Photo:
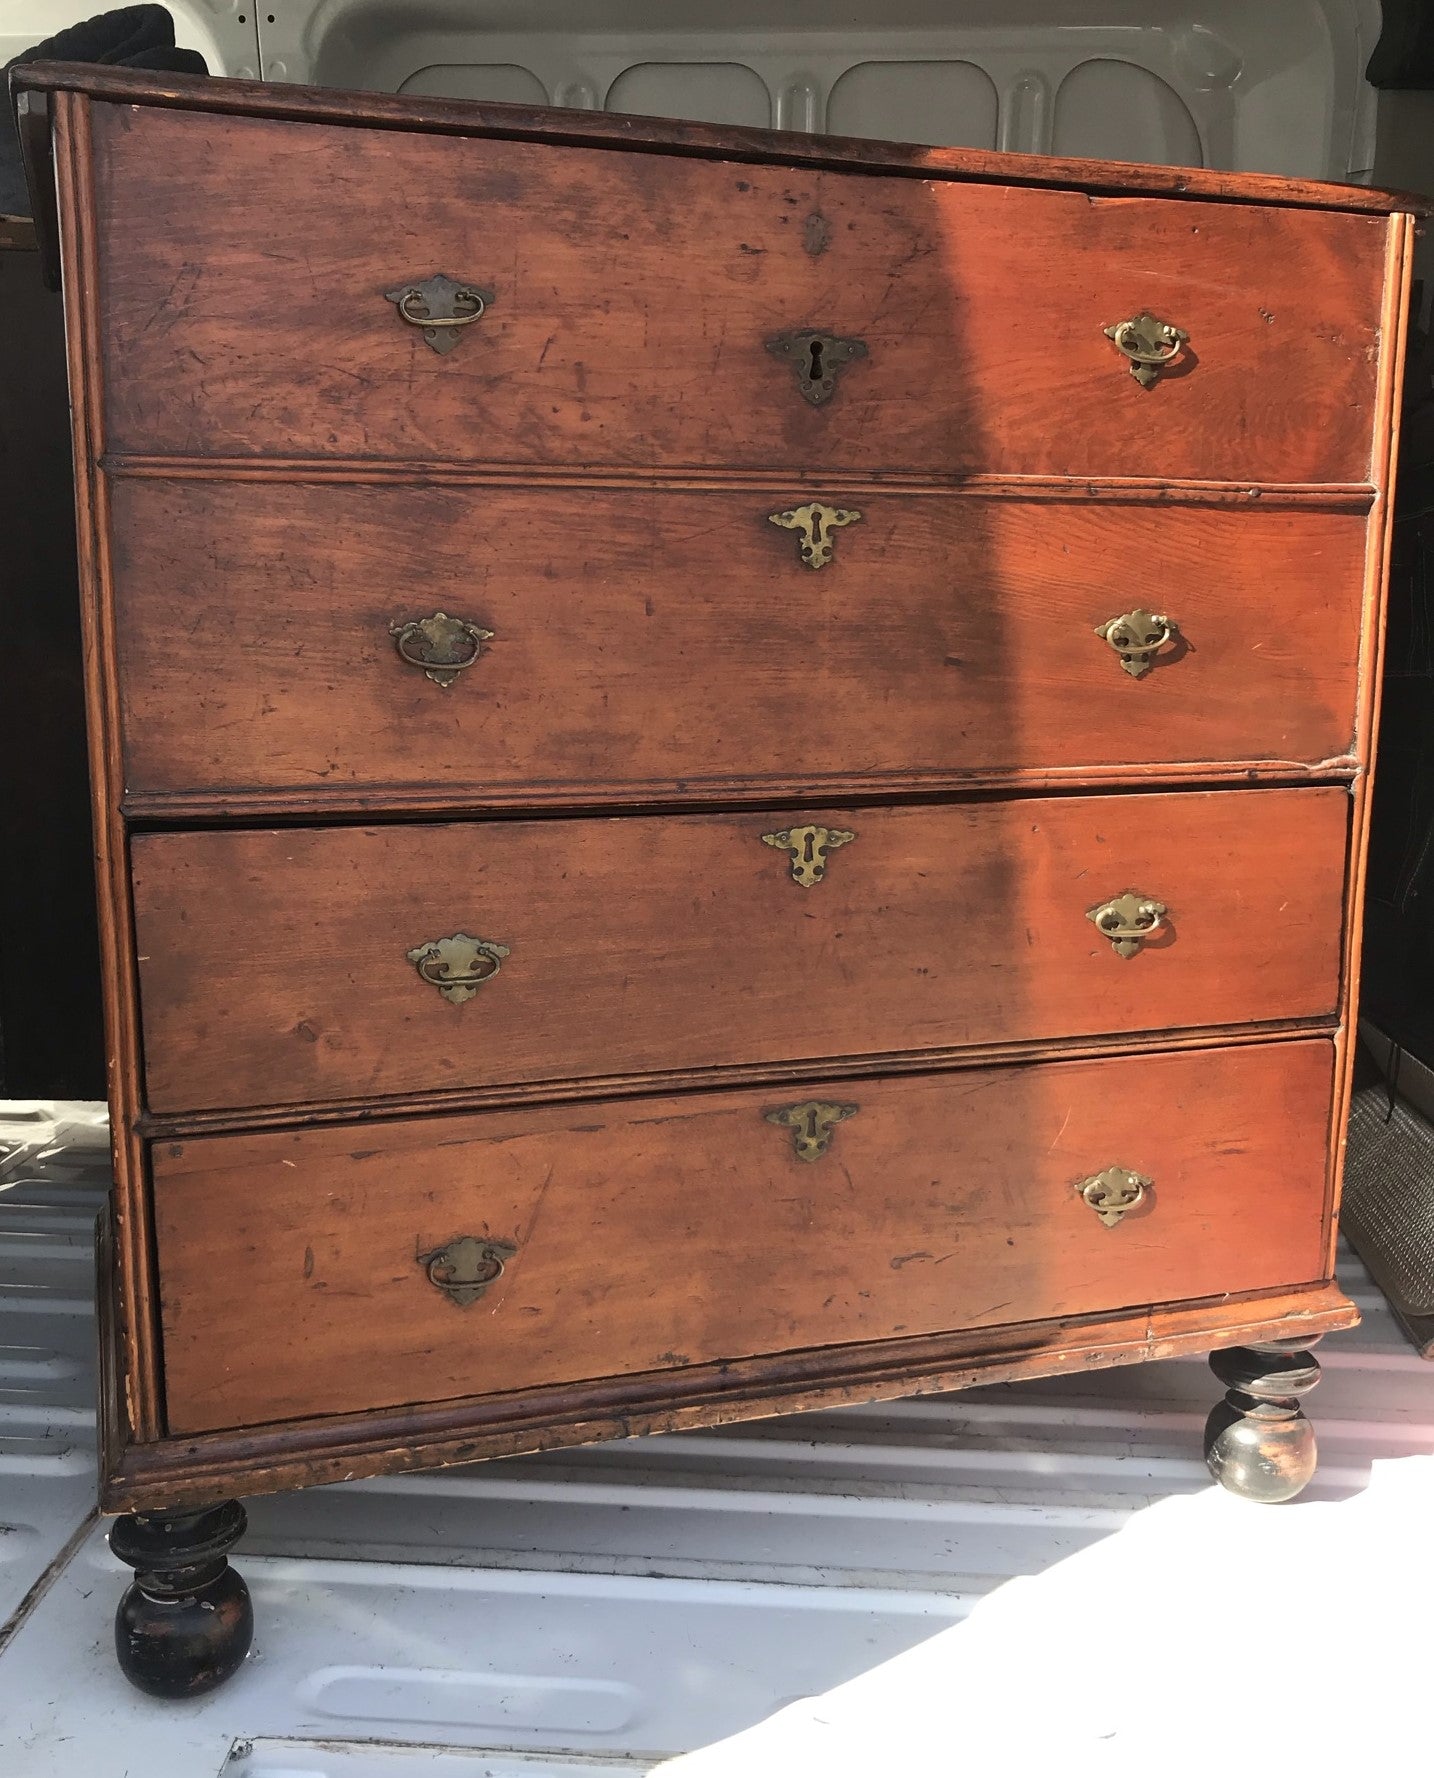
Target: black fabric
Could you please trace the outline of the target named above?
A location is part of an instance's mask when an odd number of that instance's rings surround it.
[[[1367,881],[1361,1012],[1402,1047],[1434,1067],[1434,340],[1420,327],[1410,327],[1390,576],[1388,627]],[[1423,308],[1423,292],[1416,286],[1414,314]]]
[[[6,65],[5,70],[34,61],[47,60],[126,67],[153,71],[205,75],[209,72],[204,58],[196,52],[175,47],[174,21],[165,7],[155,4],[142,4],[112,10],[74,24],[19,55]],[[31,214],[13,116],[7,112],[7,120],[0,132],[0,215],[27,215]]]
[[[1427,90],[1434,87],[1434,14],[1426,0],[1382,0],[1382,34],[1366,69],[1366,78],[1374,87],[1390,89]]]

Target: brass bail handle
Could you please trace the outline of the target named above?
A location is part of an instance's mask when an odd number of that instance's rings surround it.
[[[457,984],[467,987],[478,985],[497,972],[500,965],[496,958],[490,953],[479,953],[473,962],[460,971],[454,970],[438,955],[421,956],[417,961],[418,973],[430,984],[441,987]]]
[[[481,1299],[489,1287],[503,1276],[507,1261],[515,1256],[517,1249],[515,1243],[483,1237],[461,1236],[436,1249],[417,1255],[417,1262],[425,1271],[428,1281],[460,1307],[466,1307]]]
[[[1131,318],[1106,326],[1102,330],[1129,362],[1130,373],[1141,386],[1149,387],[1156,382],[1161,372],[1179,357],[1190,338],[1189,333],[1175,325],[1161,320],[1146,310]]]
[[[403,321],[422,328],[456,328],[468,325],[478,320],[486,309],[485,300],[479,292],[466,288],[456,293],[454,303],[463,302],[472,306],[450,315],[436,315],[428,312],[420,291],[416,287],[405,291],[396,306]],[[420,305],[420,312],[415,312],[414,304]]]
[[[423,671],[428,679],[442,687],[449,687],[461,672],[475,665],[483,653],[483,644],[493,639],[494,632],[468,621],[438,611],[428,618],[390,623],[390,631],[399,657],[407,664]]]
[[[1153,1182],[1130,1169],[1112,1165],[1101,1173],[1081,1181],[1076,1188],[1077,1193],[1107,1227],[1116,1227],[1125,1214],[1143,1201]]]
[[[1133,892],[1127,892],[1088,910],[1087,917],[1110,942],[1116,954],[1123,959],[1134,957],[1162,928],[1168,909],[1164,902]]]
[[[425,341],[437,354],[446,355],[457,343],[458,331],[479,320],[494,299],[494,293],[468,280],[457,280],[441,272],[426,279],[402,285],[384,293],[384,300],[393,304],[401,321],[422,331]]]
[[[415,946],[405,953],[407,960],[413,964],[421,980],[437,988],[445,1000],[460,1005],[475,996],[480,987],[498,973],[504,960],[512,953],[509,947],[495,941],[462,932]]]
[[[1179,627],[1168,615],[1138,608],[1096,626],[1094,633],[1108,644],[1119,658],[1122,669],[1132,678],[1141,679],[1152,670],[1158,652],[1179,637]]]

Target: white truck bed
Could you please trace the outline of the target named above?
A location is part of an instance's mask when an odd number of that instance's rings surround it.
[[[1422,1625],[1434,1587],[1434,1370],[1416,1358],[1351,1255],[1343,1272],[1366,1321],[1320,1347],[1326,1378],[1310,1402],[1323,1460],[1309,1494],[1288,1508],[1255,1508],[1214,1488],[1200,1458],[1200,1426],[1219,1389],[1202,1361],[1189,1360],[613,1444],[252,1502],[252,1531],[235,1558],[255,1594],[257,1650],[233,1683],[202,1702],[158,1705],[130,1689],[113,1663],[110,1618],[128,1573],[110,1558],[94,1510],[90,1227],[108,1181],[103,1117],[88,1105],[0,1114],[0,1401],[0,1772],[12,1778],[560,1778],[648,1770],[664,1758],[734,1735],[791,1706],[778,1722],[692,1764],[692,1778],[903,1778],[980,1769],[987,1774],[1204,1772],[1228,1735],[1247,1758],[1319,1775],[1428,1758]]]

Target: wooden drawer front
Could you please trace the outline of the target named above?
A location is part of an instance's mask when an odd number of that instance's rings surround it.
[[[706,493],[263,485],[136,480],[115,485],[115,555],[127,789],[132,793],[347,792],[351,805],[445,791],[472,799],[562,798],[912,782],[1076,767],[1127,773],[1174,762],[1322,762],[1351,748],[1365,523],[1361,516],[1295,510],[1129,506],[847,493],[839,483]],[[394,636],[422,654],[406,625],[442,613],[492,633],[472,662],[439,685],[399,657]],[[1151,602],[1180,632],[1139,679],[1095,629]],[[815,500],[860,518],[838,529],[825,567],[803,566],[800,535],[769,519]],[[471,658],[475,638],[457,634],[453,659]]]
[[[1328,1043],[1312,1042],[664,1098],[159,1144],[152,1155],[171,1434],[680,1367],[751,1355],[1096,1312],[1302,1283],[1321,1276],[1332,1061]],[[791,1130],[767,1114],[806,1099],[848,1108],[815,1161],[799,1159]],[[1077,1187],[1115,1165],[1147,1181],[1135,1206],[1108,1224]],[[427,1267],[475,1289],[500,1261],[504,1270],[467,1303],[453,1301]]]
[[[1347,794],[1328,788],[1024,800],[1004,803],[676,817],[532,821],[136,836],[132,848],[148,1101],[158,1111],[257,1106],[745,1065],[1330,1015],[1337,1001]],[[1128,890],[1166,904],[1169,924],[1141,954],[1123,960],[1086,914]],[[443,973],[446,958],[407,954],[450,937],[508,947],[475,959],[466,943],[446,948],[447,967],[489,978],[452,999],[418,972]],[[803,887],[816,862],[762,839],[816,826],[855,837],[828,848],[824,880]]]
[[[380,457],[549,464],[756,465],[1345,482],[1368,478],[1386,218],[804,171],[644,153],[579,149],[98,105],[94,114],[108,448],[132,452]],[[385,296],[437,274],[472,283],[492,298],[480,320],[442,336],[454,349],[440,354]],[[1148,310],[1191,335],[1179,372],[1143,389],[1104,330]],[[838,368],[832,397],[814,406],[769,341],[804,329],[864,344],[867,354]]]

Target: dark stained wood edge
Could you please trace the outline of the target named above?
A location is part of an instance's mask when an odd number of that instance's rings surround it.
[[[116,454],[106,456],[99,467],[118,478],[315,484],[436,485],[531,488],[535,486],[642,491],[790,490],[794,484],[839,486],[845,495],[883,494],[1065,502],[1082,505],[1095,501],[1150,505],[1253,505],[1356,512],[1368,512],[1377,492],[1371,484],[1261,483],[1145,478],[955,474],[946,477],[901,473],[846,472],[828,465],[812,471],[797,467],[787,474],[764,468],[673,466],[658,471],[607,466],[467,464],[451,460],[170,456]]]
[[[123,788],[109,545],[108,483],[92,467],[103,447],[103,418],[88,100],[75,93],[57,93],[54,124],[57,174],[63,193],[61,242],[68,370],[74,421],[74,452],[82,630],[114,1181],[115,1256],[119,1291],[126,1417],[138,1437],[157,1437],[162,1427],[152,1233],[142,1142],[135,1128],[140,1108],[140,1044],[126,832],[119,804]]]
[[[1319,1282],[1296,1289],[1154,1309],[806,1351],[691,1368],[378,1413],[281,1424],[129,1447],[102,1478],[101,1508],[109,1513],[206,1503],[237,1491],[255,1494],[421,1468],[432,1468],[646,1433],[715,1426],[779,1413],[927,1394],[1026,1378],[1072,1373],[1277,1338],[1312,1337],[1357,1324],[1359,1313],[1332,1282]]]
[[[1266,175],[941,148],[573,110],[388,95],[37,61],[14,71],[13,92],[73,91],[101,100],[289,120],[506,139],[536,138],[569,146],[646,151],[734,161],[769,161],[834,170],[1028,186],[1079,187],[1093,194],[1158,196],[1374,213],[1430,213],[1428,196]]]
[[[1335,1037],[1337,1014],[1325,1020],[1290,1021],[1067,1039],[720,1067],[695,1070],[516,1084],[439,1093],[393,1095],[388,1098],[165,1114],[143,1113],[136,1126],[151,1142],[239,1131],[303,1128],[336,1123],[374,1124],[411,1117],[462,1113],[509,1107],[637,1098],[687,1091],[716,1091],[881,1075],[940,1073],[1001,1065],[1059,1064],[1066,1061]]]
[[[131,1438],[125,1412],[123,1380],[118,1363],[120,1351],[116,1295],[117,1279],[113,1241],[113,1215],[109,1205],[96,1217],[95,1240],[97,1431],[99,1469],[102,1476],[117,1465]]]
[[[1343,978],[1330,1137],[1327,1206],[1327,1268],[1333,1271],[1355,1059],[1364,902],[1374,768],[1386,632],[1386,607],[1394,515],[1394,495],[1415,244],[1413,219],[1394,217],[1390,223],[1380,335],[1380,361],[1375,410],[1375,450],[1371,476],[1378,493],[1368,519],[1360,669],[1352,750],[1366,764],[1353,780],[1348,873],[1345,906]]]
[[[770,779],[684,778],[676,788],[671,781],[637,781],[616,786],[533,780],[509,787],[387,784],[325,787],[323,809],[314,809],[312,790],[297,788],[127,792],[121,805],[130,821],[187,826],[279,821],[293,815],[312,827],[344,816],[463,819],[504,812],[553,817],[625,811],[651,816],[745,807],[859,806],[869,799],[936,800],[994,792],[1091,791],[1148,788],[1157,776],[1162,790],[1309,786],[1352,780],[1359,766],[1355,757],[1344,755],[1321,761],[1126,762],[1118,765],[951,773],[851,773]]]

